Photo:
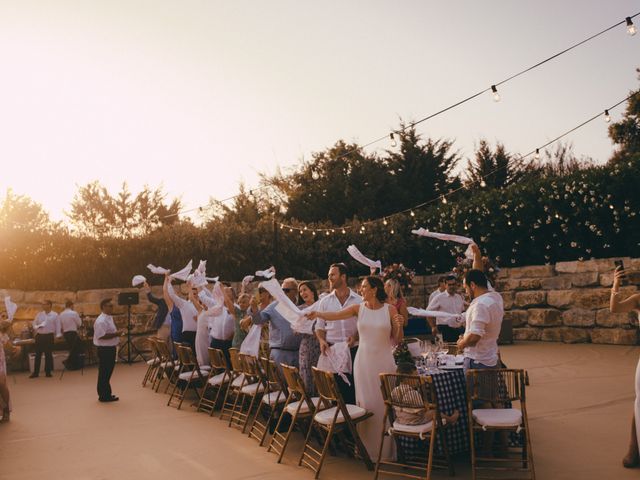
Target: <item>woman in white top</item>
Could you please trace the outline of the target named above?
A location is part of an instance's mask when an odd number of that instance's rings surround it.
[[[404,317],[398,313],[395,306],[385,303],[387,298],[381,278],[374,276],[369,276],[362,281],[361,290],[364,302],[358,305],[353,305],[338,312],[313,312],[308,315],[310,319],[321,318],[330,322],[356,316],[359,338],[359,348],[354,363],[354,379],[357,405],[373,413],[371,418],[358,424],[358,432],[372,460],[377,459],[380,446],[385,407],[380,388],[379,373],[395,373],[396,367],[392,351],[393,345],[402,341]],[[382,458],[388,459],[393,457],[393,445],[389,443],[383,447]]]
[[[635,380],[635,390],[636,396],[634,410],[634,416],[632,419],[631,433],[629,449],[626,455],[623,459],[623,467],[630,468],[640,466],[640,457],[638,439],[640,436],[640,360],[636,369]],[[615,271],[610,300],[610,309],[612,313],[637,312],[640,319],[640,294],[634,294],[624,300],[620,300],[620,294],[619,289],[625,274],[623,268],[618,266]]]

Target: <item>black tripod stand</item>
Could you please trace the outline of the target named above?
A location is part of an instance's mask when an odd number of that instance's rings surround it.
[[[119,359],[131,365],[139,356],[144,361],[146,361],[140,350],[134,344],[131,339],[132,324],[131,321],[131,306],[139,304],[139,297],[138,292],[125,292],[123,293],[119,293],[118,298],[118,305],[127,305],[127,339],[124,345],[119,350]],[[124,346],[126,346],[126,358],[123,354]],[[133,350],[134,354],[132,357],[132,351]]]

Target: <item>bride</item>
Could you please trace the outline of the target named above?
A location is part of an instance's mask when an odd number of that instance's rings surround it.
[[[402,341],[404,317],[398,313],[395,306],[385,303],[387,297],[381,278],[369,276],[362,281],[361,292],[364,302],[358,305],[353,305],[337,312],[311,312],[307,315],[310,319],[321,318],[328,321],[342,320],[356,315],[359,338],[359,347],[354,363],[354,379],[357,405],[373,413],[372,417],[357,425],[358,432],[371,458],[375,461],[380,448],[382,425],[385,408],[380,388],[379,373],[395,373],[396,367],[392,352],[393,345]],[[389,442],[382,451],[382,458],[391,458],[393,449]]]
[[[632,468],[640,465],[640,457],[638,439],[640,436],[640,360],[636,369],[635,384],[635,391],[636,395],[634,411],[634,416],[632,419],[631,433],[629,449],[626,455],[623,459],[623,466],[627,468]],[[619,289],[625,274],[622,267],[617,267],[615,271],[610,300],[610,311],[613,313],[618,313],[636,311],[640,315],[640,294],[634,294],[624,300],[620,300],[620,294]]]

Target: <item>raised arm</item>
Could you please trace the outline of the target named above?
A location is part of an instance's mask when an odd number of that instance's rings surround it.
[[[357,305],[352,305],[344,309],[337,312],[325,312],[313,311],[308,313],[307,317],[311,320],[318,318],[320,318],[326,321],[334,321],[347,319],[358,315],[360,305],[356,304]]]
[[[165,300],[169,307],[169,300],[173,303],[171,303],[172,307],[174,304],[179,308],[183,307],[188,302],[177,295],[172,284],[171,283],[171,279],[167,273],[165,278],[165,282],[163,286],[163,291],[165,294]],[[167,301],[167,296],[170,299]]]
[[[169,293],[169,288],[171,288],[169,274],[167,273],[164,280],[163,287],[163,298],[167,305],[169,313],[173,310],[174,304]]]
[[[618,266],[615,271],[610,300],[610,311],[613,313],[621,313],[630,312],[637,309],[640,309],[640,294],[634,294],[624,300],[620,300],[620,294],[619,290],[622,279],[624,277],[625,273],[623,269]]]
[[[231,294],[232,290],[228,287],[224,289],[224,303],[229,313],[234,314],[235,310],[235,306],[232,299]]]
[[[392,338],[395,342],[397,344],[401,342],[403,338],[403,334],[404,318],[401,314],[400,315],[394,305],[389,305],[389,312],[390,316],[392,331]]]
[[[484,268],[482,260],[482,255],[480,249],[477,244],[473,243],[471,246],[473,253],[473,263],[472,268],[478,270],[483,271]]]

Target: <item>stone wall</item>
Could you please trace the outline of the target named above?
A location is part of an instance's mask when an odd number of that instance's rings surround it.
[[[583,261],[561,262],[556,264],[502,269],[499,273],[496,287],[503,297],[505,308],[505,318],[513,323],[515,340],[561,341],[568,343],[587,342],[613,344],[635,345],[638,339],[636,314],[611,314],[608,310],[614,258]],[[99,312],[99,301],[112,296],[115,305],[118,293],[137,289],[126,288],[105,290],[85,290],[76,292],[54,291],[27,292],[15,290],[0,290],[0,296],[9,295],[19,307],[13,327],[16,335],[30,322],[41,309],[43,299],[52,299],[56,311],[61,311],[67,298],[74,301],[76,310],[85,316],[86,326],[91,326]],[[136,335],[150,334],[156,306],[147,301],[146,296],[141,296],[140,304],[132,307],[132,332]],[[412,291],[407,300],[409,305],[424,308],[431,292],[436,288],[438,275],[415,277]],[[127,326],[126,308],[116,305],[114,309],[114,320],[121,329]],[[627,270],[640,271],[640,258],[623,258]],[[634,286],[622,286],[623,297],[638,290],[637,285],[640,279],[631,277]],[[156,286],[151,289],[156,296],[161,296],[161,287]],[[319,290],[326,291],[328,285],[324,280]],[[4,311],[4,304],[0,302],[0,311]]]

